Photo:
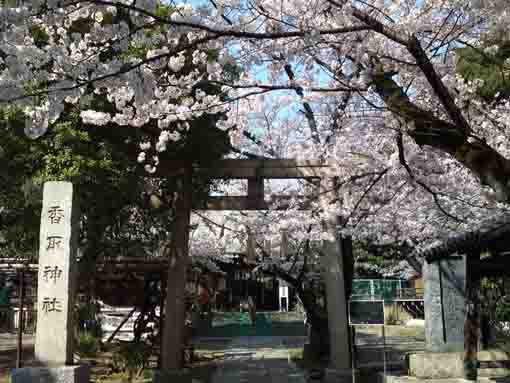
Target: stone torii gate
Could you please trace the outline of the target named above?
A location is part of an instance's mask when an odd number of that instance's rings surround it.
[[[302,161],[285,159],[251,160],[228,159],[214,162],[207,166],[197,167],[190,164],[173,164],[169,167],[160,165],[155,177],[181,176],[175,211],[175,226],[172,234],[173,249],[169,263],[166,299],[165,303],[166,311],[163,328],[162,343],[161,372],[155,375],[156,381],[178,376],[182,361],[181,345],[184,317],[184,297],[186,277],[186,267],[188,262],[190,214],[192,209],[209,210],[266,210],[272,202],[280,202],[288,200],[289,196],[276,196],[268,203],[264,198],[264,179],[305,179],[318,181],[320,193],[316,194],[322,206],[327,206],[334,195],[333,190],[335,173],[333,167],[321,161]],[[323,263],[325,270],[324,278],[326,286],[331,362],[328,372],[334,374],[336,380],[351,379],[351,363],[348,322],[342,256],[342,244],[337,232],[337,222],[333,219],[323,222],[324,230],[328,231],[336,241],[323,241]],[[209,179],[246,179],[248,183],[248,194],[244,196],[231,196],[211,197],[200,205],[193,203],[191,196],[193,176]]]

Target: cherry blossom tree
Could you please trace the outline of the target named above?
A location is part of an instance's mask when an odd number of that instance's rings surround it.
[[[460,204],[448,200],[447,175],[436,186],[430,176],[440,168],[455,173],[454,185],[465,184],[464,195],[471,195],[468,203],[487,205],[480,183],[492,189],[493,199],[507,203],[506,162],[508,117],[505,100],[492,104],[481,101],[466,103],[476,92],[477,82],[465,83],[455,72],[455,48],[462,46],[480,46],[488,34],[505,31],[507,14],[502,12],[503,2],[442,1],[371,2],[326,0],[311,7],[307,3],[291,2],[283,4],[221,1],[194,8],[180,4],[170,11],[154,0],[132,3],[121,1],[39,1],[16,8],[3,8],[1,101],[22,107],[27,117],[27,133],[35,137],[41,134],[61,116],[66,105],[79,106],[82,120],[88,124],[141,127],[157,120],[156,143],[142,142],[138,158],[152,173],[159,162],[157,154],[178,143],[196,118],[206,113],[226,112],[229,118],[219,125],[231,132],[233,143],[248,139],[254,144],[272,145],[256,138],[251,115],[271,103],[292,102],[296,111],[301,107],[307,127],[300,129],[302,145],[295,145],[284,154],[299,158],[322,158],[338,162],[339,174],[346,169],[371,170],[394,186],[397,179],[411,180],[402,190],[423,189],[430,195],[420,205],[424,215],[432,203],[450,220],[456,221]],[[215,84],[222,87],[223,95],[205,95],[198,84]],[[245,69],[239,81],[229,81],[225,70],[236,65]],[[100,94],[114,107],[110,111],[99,110],[92,100]],[[359,152],[381,153],[379,158],[359,162]],[[343,195],[341,209],[348,210],[359,201]],[[345,143],[344,134],[350,135],[351,158],[339,142]],[[205,71],[183,69],[191,62],[202,65]],[[280,124],[272,130],[294,134]],[[480,195],[482,200],[473,202],[472,195]]]

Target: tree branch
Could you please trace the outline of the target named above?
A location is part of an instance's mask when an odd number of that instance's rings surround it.
[[[414,174],[408,164],[405,158],[405,154],[403,140],[403,136],[400,131],[397,135],[397,143],[399,154],[399,161],[404,168],[405,168],[411,179],[419,185],[426,191],[431,194],[436,205],[443,214],[457,222],[463,222],[465,221],[453,215],[447,211],[441,204],[437,193],[436,193],[427,185],[423,182],[416,178]]]

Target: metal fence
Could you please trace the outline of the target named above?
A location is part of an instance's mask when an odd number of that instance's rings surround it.
[[[0,332],[15,332],[19,329],[20,323],[20,311],[18,307],[6,306],[0,306]],[[37,314],[36,310],[32,307],[23,307],[22,324],[22,329],[23,333],[30,334],[35,333],[36,321]]]
[[[423,288],[396,288],[394,289],[390,289],[383,291],[374,291],[370,289],[358,289],[352,294],[350,299],[353,301],[376,301],[383,300],[387,301],[402,300],[417,300],[415,301],[423,300],[423,296],[424,292]]]
[[[24,333],[35,333],[36,319],[37,283],[35,273],[23,270],[15,273],[3,273],[4,281],[7,279],[11,282],[0,287],[3,299],[0,302],[0,332],[17,332],[20,327]],[[22,311],[20,316],[20,307]]]

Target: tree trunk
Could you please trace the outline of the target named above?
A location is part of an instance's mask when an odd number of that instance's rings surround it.
[[[317,357],[325,356],[329,355],[330,347],[328,320],[327,315],[317,303],[317,297],[313,290],[313,288],[309,286],[303,287],[302,282],[283,271],[275,268],[272,273],[275,277],[280,278],[290,285],[293,286],[303,305],[306,315],[308,324],[310,327],[310,334],[309,338],[312,354]]]
[[[510,203],[510,185],[507,181],[510,177],[510,160],[504,157],[489,145],[482,141],[474,141],[470,140],[463,127],[435,117],[431,112],[420,108],[409,100],[403,89],[392,79],[390,74],[381,70],[374,75],[373,83],[378,94],[384,101],[388,109],[409,123],[414,123],[414,129],[410,129],[408,133],[418,145],[425,145],[430,146],[449,154],[473,172],[480,180],[482,184],[491,187],[496,193],[498,200],[502,202]]]
[[[165,318],[163,328],[161,347],[161,366],[163,370],[175,370],[182,368],[183,360],[184,324],[185,316],[185,292],[187,265],[189,261],[188,257],[189,243],[189,230],[191,206],[191,169],[186,169],[178,195],[175,210],[175,220],[170,249],[170,255],[166,293],[165,310]]]
[[[466,295],[467,305],[464,329],[464,378],[468,380],[475,381],[477,380],[477,376],[478,360],[477,356],[480,327],[480,313],[479,308],[480,304],[478,296],[479,286],[479,279],[473,277],[472,262],[468,256],[467,258],[467,278]]]
[[[329,355],[330,347],[330,343],[328,325],[328,321],[326,317],[320,317],[316,316],[314,320],[311,320],[311,324],[309,341],[311,349],[312,354],[318,358]]]
[[[344,236],[339,240],[341,241],[343,262],[344,270],[345,292],[346,313],[349,314],[349,304],[350,298],[352,291],[352,284],[354,276],[354,268],[355,262],[352,249],[352,236]],[[348,338],[349,350],[353,351],[353,343],[355,340],[349,331],[350,336]],[[351,363],[354,356],[355,355],[351,355]],[[347,320],[349,320],[349,315],[347,315]],[[349,322],[348,324],[349,328],[350,326]]]

